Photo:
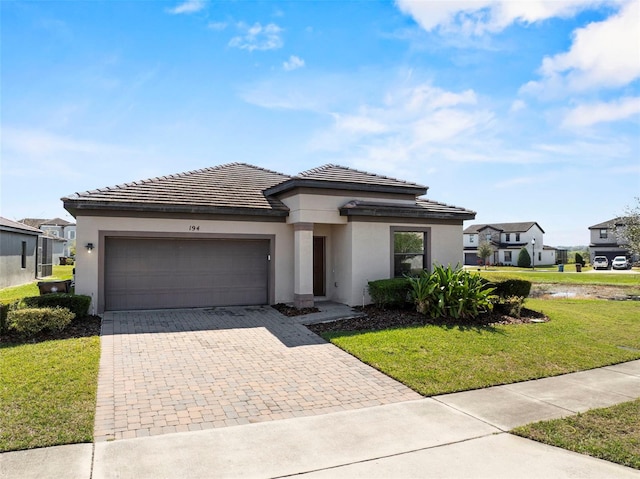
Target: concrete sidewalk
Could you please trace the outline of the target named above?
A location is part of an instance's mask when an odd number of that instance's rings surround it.
[[[513,436],[505,432],[516,426],[535,421],[565,416],[634,399],[640,397],[640,360],[598,369],[538,380],[363,409],[194,432],[6,453],[0,455],[0,477],[4,479],[53,478],[84,479],[257,477],[264,478],[300,475],[312,478],[337,477],[385,478],[422,477],[524,478],[528,477],[581,478],[640,478],[639,471]]]

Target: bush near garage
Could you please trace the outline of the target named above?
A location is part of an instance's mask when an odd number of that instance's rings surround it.
[[[32,336],[44,330],[49,330],[60,331],[70,324],[75,317],[75,314],[65,308],[56,307],[54,308],[30,308],[14,309],[8,312],[7,317],[8,329],[14,330],[26,336]]]
[[[54,293],[38,296],[25,297],[21,301],[19,306],[30,308],[53,308],[58,307],[65,308],[74,313],[75,317],[81,318],[87,316],[91,301],[91,297],[86,295],[78,295],[66,293]]]

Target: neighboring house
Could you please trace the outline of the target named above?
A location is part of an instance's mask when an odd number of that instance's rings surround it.
[[[622,244],[617,235],[615,229],[621,230],[625,226],[622,218],[618,217],[589,227],[590,236],[589,255],[592,263],[595,256],[603,256],[607,257],[610,263],[617,256],[625,256],[634,259],[626,246]]]
[[[38,239],[42,232],[38,229],[24,224],[0,217],[0,288],[4,288],[28,283],[36,279],[38,270]]]
[[[368,281],[399,276],[408,270],[431,269],[433,263],[457,265],[462,244],[462,223],[476,216],[473,211],[425,199],[426,186],[334,165],[326,165],[292,177],[243,163],[234,163],[80,193],[63,198],[64,206],[77,220],[76,293],[91,295],[97,311],[294,303],[298,307],[311,307],[318,298],[354,305],[369,303]]]
[[[528,251],[534,265],[552,265],[557,263],[557,252],[556,248],[544,245],[544,231],[537,222],[521,222],[517,223],[505,223],[477,224],[467,227],[464,231],[463,245],[464,249],[464,265],[477,265],[482,263],[483,259],[478,257],[478,248],[481,243],[488,242],[493,250],[493,255],[486,261],[490,264],[499,265],[510,265],[517,266],[520,251],[524,246]]]
[[[60,257],[68,257],[72,256],[72,250],[75,246],[76,232],[76,225],[61,218],[48,219],[26,218],[20,221],[32,227],[38,228],[43,231],[44,235],[55,239],[52,241],[53,249],[52,253],[54,264],[58,264]]]

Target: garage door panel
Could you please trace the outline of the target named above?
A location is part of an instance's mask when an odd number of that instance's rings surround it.
[[[105,258],[105,306],[106,310],[151,309],[260,304],[268,304],[268,262],[269,240],[203,240],[132,238],[107,238]]]

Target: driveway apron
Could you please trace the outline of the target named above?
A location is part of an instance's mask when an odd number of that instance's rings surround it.
[[[269,307],[235,307],[192,310],[106,312],[103,317],[98,394],[94,436],[96,441],[140,437],[170,433],[192,431],[294,417],[315,415],[419,399],[420,395],[323,340],[300,324]]]

